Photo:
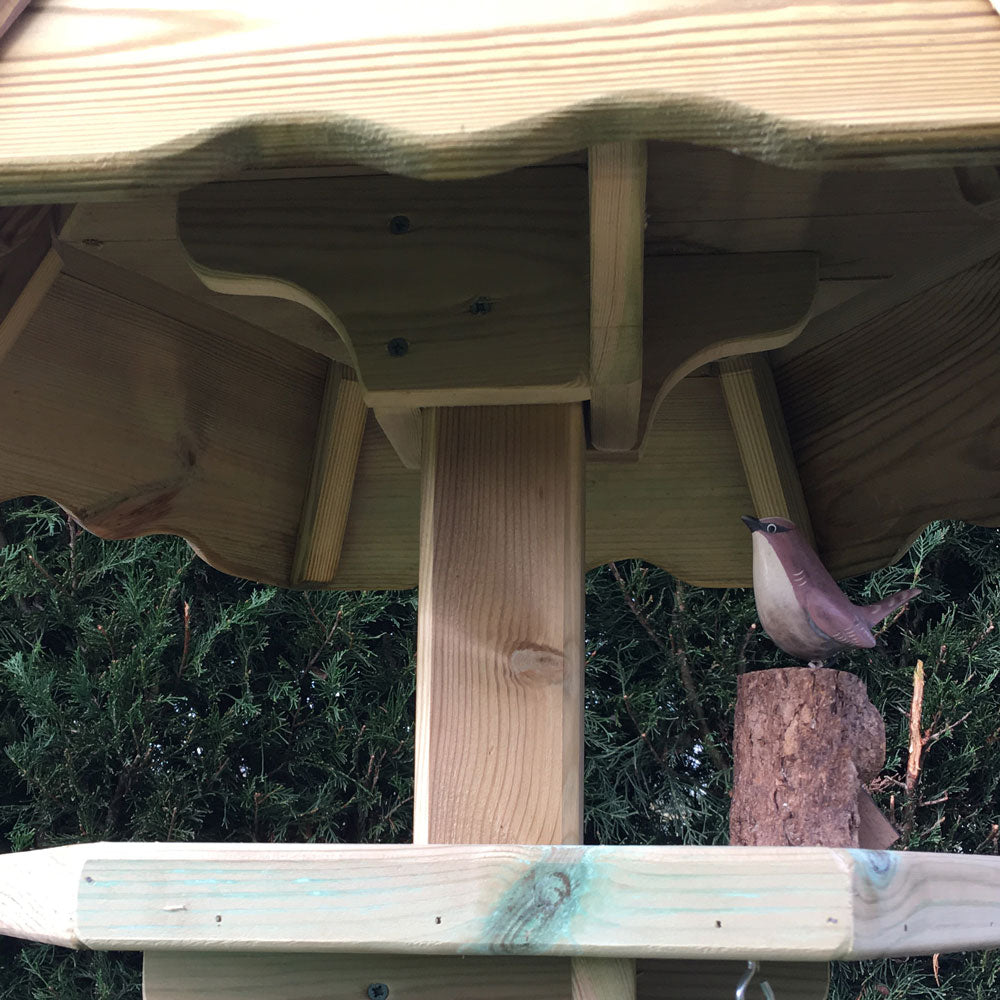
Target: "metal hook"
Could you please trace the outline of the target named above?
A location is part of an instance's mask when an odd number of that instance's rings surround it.
[[[746,992],[748,986],[758,971],[759,966],[756,961],[747,961],[747,969],[740,980],[736,988],[735,995],[735,1000],[745,1000]],[[775,994],[768,981],[761,981],[760,988],[765,1000],[775,1000]]]

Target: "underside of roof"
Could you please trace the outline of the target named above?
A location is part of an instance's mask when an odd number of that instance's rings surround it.
[[[1000,525],[1000,172],[1000,18],[986,0],[864,4],[618,3],[473,5],[447,15],[393,2],[363,5],[345,21],[303,6],[244,3],[228,12],[38,1],[0,43],[0,269],[0,496],[49,495],[103,537],[180,533],[221,570],[275,584],[354,588],[413,586],[417,580],[422,412],[429,407],[577,403],[588,405],[586,562],[641,556],[698,585],[749,584],[750,550],[740,514],[786,514],[812,530],[823,559],[840,577],[890,562],[926,522],[943,517]]]

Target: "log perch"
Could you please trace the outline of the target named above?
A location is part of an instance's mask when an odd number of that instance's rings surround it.
[[[797,667],[762,670],[740,676],[734,728],[734,787],[730,817],[731,844],[761,846],[887,847],[896,836],[876,811],[863,786],[878,774],[885,761],[885,726],[880,714],[868,699],[866,686],[857,676],[843,671]]]

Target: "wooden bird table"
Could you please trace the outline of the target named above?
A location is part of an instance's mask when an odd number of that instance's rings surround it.
[[[1000,524],[1000,470],[992,459],[1000,378],[1000,19],[988,0],[770,4],[543,0],[503,5],[377,1],[351,8],[241,0],[207,11],[180,0],[149,5],[102,0],[1,1],[0,70],[0,498],[46,494],[104,538],[175,532],[218,569],[275,585],[351,589],[420,586],[414,846],[84,845],[0,857],[0,930],[71,947],[143,950],[146,1000],[420,1000],[424,999],[719,1000],[732,997],[747,960],[759,959],[778,1000],[822,1000],[829,961],[1000,946],[1000,871],[996,859],[817,848],[582,847],[583,570],[617,558],[642,557],[699,586],[748,586],[751,556],[740,514],[791,516],[839,578],[887,563],[927,521],[944,516]]]

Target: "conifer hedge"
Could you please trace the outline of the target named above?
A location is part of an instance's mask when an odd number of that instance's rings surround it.
[[[173,537],[107,543],[79,529],[59,508],[43,500],[20,500],[0,506],[0,850],[15,851],[97,839],[392,842],[410,839],[412,810],[413,704],[416,601],[414,593],[302,593],[263,587],[214,572]],[[736,674],[783,661],[756,625],[752,594],[741,590],[696,590],[641,562],[620,562],[590,573],[587,586],[586,836],[589,843],[725,844]],[[836,665],[859,672],[887,723],[888,761],[874,789],[879,803],[905,831],[898,849],[996,854],[1000,837],[1000,634],[1000,531],[937,523],[925,530],[897,566],[850,582],[854,598],[869,601],[917,580],[926,593],[886,629],[880,648],[845,658]],[[75,953],[3,939],[0,943],[0,1000],[140,998],[138,956]],[[1000,958],[995,952],[836,966],[833,1000],[995,1000],[1000,994]],[[907,785],[910,707],[917,659],[926,670],[920,723],[925,742],[919,776]]]

